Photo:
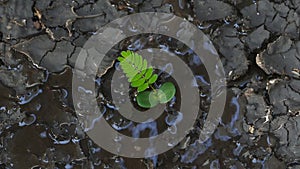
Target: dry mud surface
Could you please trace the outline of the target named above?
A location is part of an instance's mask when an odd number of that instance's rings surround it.
[[[6,169],[71,168],[151,169],[151,168],[166,169],[228,168],[235,169],[253,168],[276,169],[300,169],[300,0],[150,0],[0,0],[0,168]],[[156,11],[175,14],[186,19],[197,26],[210,38],[222,59],[228,84],[228,95],[224,114],[212,138],[203,144],[196,141],[208,108],[205,101],[201,107],[203,114],[197,121],[184,140],[169,151],[156,157],[144,159],[130,159],[116,156],[100,148],[84,133],[74,111],[72,100],[72,71],[77,55],[90,36],[101,27],[113,20],[132,13]],[[105,77],[109,75],[109,71],[99,79],[99,103],[107,112],[111,123],[124,133],[128,130],[131,123],[114,113],[114,108],[104,93],[107,81]],[[129,47],[139,49],[139,46],[133,46],[137,40],[147,42],[148,38],[138,37],[131,37],[111,51],[118,52]],[[178,49],[183,57],[190,58],[190,63],[198,65],[199,61],[189,57],[190,52],[178,42],[165,43],[173,51]],[[176,118],[176,111],[160,123],[164,125],[155,127],[154,131],[159,131],[168,124],[168,119]],[[164,37],[155,36],[158,44],[164,42]],[[201,89],[206,90],[210,83],[204,83]],[[203,95],[203,100],[209,99]]]

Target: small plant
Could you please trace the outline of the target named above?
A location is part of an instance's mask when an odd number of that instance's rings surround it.
[[[124,51],[120,53],[123,56],[118,57],[118,59],[123,70],[128,79],[128,83],[129,81],[131,83],[131,87],[135,87],[138,88],[138,92],[141,92],[147,89],[151,84],[155,83],[158,77],[158,75],[157,74],[153,74],[153,69],[154,68],[150,67],[148,69],[147,60],[143,59],[142,56],[130,51]]]
[[[153,73],[153,69],[150,65],[148,68],[147,60],[143,59],[141,55],[128,50],[126,51],[122,51],[120,57],[118,57],[118,61],[120,61],[120,65],[127,78],[130,83],[131,87],[137,88],[138,93],[137,97],[137,101],[138,105],[144,108],[150,108],[155,106],[160,103],[166,103],[172,99],[176,93],[176,89],[173,83],[169,82],[164,83],[159,89],[155,89],[152,85],[156,82],[158,78],[157,74]],[[147,90],[150,87],[152,89],[151,91]]]

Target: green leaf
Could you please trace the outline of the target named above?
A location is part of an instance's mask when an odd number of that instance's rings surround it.
[[[142,70],[143,64],[143,59],[141,55],[136,54],[135,57],[136,59],[137,57],[137,61],[135,62],[139,70]]]
[[[137,87],[142,86],[145,82],[146,81],[145,78],[142,78],[138,80],[131,83],[132,88],[133,87]]]
[[[153,68],[151,67],[149,68],[148,68],[145,74],[145,78],[148,80],[151,76],[153,72]]]
[[[151,84],[155,83],[158,78],[158,75],[157,74],[153,74],[152,76],[148,81],[149,84]]]
[[[147,89],[148,87],[149,89],[149,84],[147,83],[146,83],[142,84],[142,85],[138,87],[138,92],[141,92]]]
[[[125,60],[123,57],[118,57],[117,60],[121,62]]]
[[[137,96],[137,103],[140,107],[147,108],[151,108],[155,106],[159,103],[158,97],[156,97],[153,91],[142,91],[144,92],[140,92]]]
[[[135,59],[133,55],[129,55],[126,59],[126,62],[130,65],[132,66],[132,62],[133,64],[135,60],[133,59]]]
[[[139,91],[137,98],[137,102],[140,107],[147,108],[151,108],[155,106],[159,103],[163,103],[162,104],[169,102],[174,96],[176,92],[176,89],[173,83],[169,82],[167,82],[163,84],[160,89],[153,91]],[[146,83],[142,85],[145,86],[146,86],[147,83]]]
[[[128,51],[123,51],[122,50],[121,55],[125,58],[131,55],[131,51],[127,50]]]
[[[136,81],[142,78],[143,76],[143,74],[139,73],[137,73],[133,78],[131,81],[132,82]]]
[[[131,69],[131,66],[126,62],[126,58],[124,61],[120,62],[120,66],[121,65],[123,70],[127,69]]]
[[[129,73],[133,71],[133,70],[130,66],[126,65],[120,65],[123,66],[122,68],[125,73],[128,74],[128,71]]]
[[[134,87],[138,88],[138,92],[140,92],[146,90],[149,86],[149,84],[153,84],[157,80],[158,76],[159,75],[153,74],[153,68],[151,67],[147,68],[148,64],[146,59],[145,59],[140,55],[131,51],[127,50],[128,51],[123,51],[122,50],[121,55],[118,59],[120,61],[120,65],[123,71],[128,79],[128,82],[130,82],[132,87]]]
[[[132,72],[131,74],[127,74],[128,82],[132,82],[133,78],[137,75],[138,75],[138,72]]]
[[[176,91],[176,89],[173,83],[169,82],[167,82],[163,84],[159,90],[158,95],[160,104],[161,103],[166,103],[170,101],[175,95]]]
[[[140,58],[138,54],[137,57],[134,52],[133,55],[130,56],[132,60],[133,65],[136,67],[138,67],[138,63]]]
[[[146,73],[147,69],[143,69],[145,70],[141,71],[141,74],[144,75]]]
[[[128,78],[132,78],[139,73],[139,72],[133,69],[129,69],[131,68],[127,69],[123,69],[124,72]]]

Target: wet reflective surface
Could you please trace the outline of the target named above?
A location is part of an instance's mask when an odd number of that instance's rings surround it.
[[[299,74],[299,13],[300,5],[298,1],[269,1],[265,0],[255,1],[213,1],[209,2],[180,0],[176,1],[90,1],[54,1],[50,2],[28,1],[21,2],[13,0],[0,1],[1,24],[0,30],[0,168],[14,168],[18,169],[33,168],[95,168],[128,169],[159,168],[163,169],[230,168],[298,168],[300,163],[299,134],[299,95],[300,91]],[[211,101],[211,84],[202,62],[190,48],[175,40],[161,35],[144,35],[131,37],[123,41],[113,48],[107,55],[117,56],[119,51],[127,49],[134,50],[147,49],[151,56],[151,48],[157,48],[175,55],[184,61],[193,71],[195,78],[189,85],[199,88],[200,110],[196,122],[182,141],[166,153],[146,159],[133,159],[116,156],[96,145],[84,132],[89,129],[79,121],[74,110],[74,105],[84,110],[89,100],[82,100],[83,104],[73,105],[72,94],[72,69],[76,55],[85,42],[99,27],[120,16],[143,11],[171,12],[192,22],[201,30],[210,37],[217,50],[222,59],[227,77],[228,85],[228,95],[224,113],[212,137],[204,142],[199,142],[198,138],[206,119]],[[179,112],[180,94],[176,95],[167,105],[162,115],[155,121],[143,124],[133,122],[121,116],[110,97],[110,78],[114,71],[121,71],[117,62],[102,75],[94,79],[98,93],[94,93],[84,86],[78,87],[78,92],[86,97],[96,95],[98,104],[101,109],[101,115],[92,119],[104,118],[114,130],[131,137],[145,137],[154,136],[166,130],[176,134],[178,123],[184,120],[184,112]],[[171,64],[166,64],[157,71],[160,77],[159,83],[173,80],[167,72],[172,73],[176,67]],[[135,107],[134,90],[127,89],[131,95],[131,102]],[[123,85],[111,91],[123,96],[122,90]],[[114,141],[119,142],[123,137],[116,137]],[[128,31],[136,31],[135,27],[129,27]],[[154,153],[150,148],[148,154]],[[37,29],[33,25],[42,27]],[[175,146],[170,142],[170,147]]]

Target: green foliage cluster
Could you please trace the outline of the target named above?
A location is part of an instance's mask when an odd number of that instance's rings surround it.
[[[158,89],[151,91],[145,91],[141,93],[137,96],[137,101],[138,105],[144,108],[150,108],[155,106],[160,103],[163,104],[169,102],[174,96],[176,92],[176,89],[172,82],[166,82]]]
[[[131,87],[137,88],[138,93],[137,98],[137,102],[140,107],[146,108],[150,108],[155,106],[160,103],[166,103],[170,101],[174,96],[176,92],[176,89],[173,83],[169,82],[163,83],[159,89],[154,89],[151,85],[156,82],[158,78],[157,74],[153,73],[153,68],[148,66],[147,60],[143,59],[141,55],[128,50],[126,51],[122,51],[120,57],[118,57],[118,61],[120,61],[120,65],[127,78],[130,83]],[[151,91],[145,90],[151,87],[152,89]]]
[[[147,89],[151,84],[155,83],[158,77],[158,75],[153,73],[153,69],[152,67],[148,67],[147,60],[143,59],[141,55],[138,54],[128,50],[129,51],[125,51],[121,52],[121,56],[118,59],[123,70],[127,77],[129,82],[131,83],[131,87],[135,87],[138,88],[138,92],[141,92]]]

